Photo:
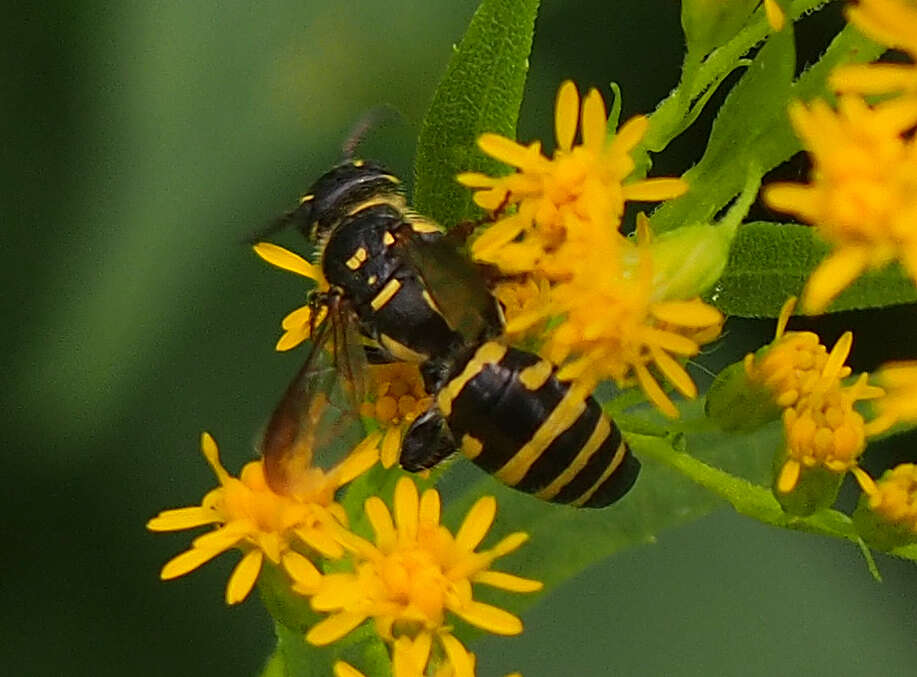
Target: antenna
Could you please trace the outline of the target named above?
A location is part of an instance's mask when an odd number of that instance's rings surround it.
[[[372,128],[380,124],[387,119],[396,118],[403,120],[405,118],[393,104],[382,104],[371,109],[364,114],[352,128],[342,147],[344,160],[348,160],[353,158],[358,147]]]

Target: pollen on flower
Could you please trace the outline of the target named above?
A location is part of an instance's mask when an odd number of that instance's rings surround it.
[[[897,466],[883,475],[875,484],[875,490],[868,496],[868,508],[888,523],[902,527],[917,536],[917,465],[910,463],[905,463]]]
[[[540,306],[519,314],[507,324],[507,333],[528,331],[545,323],[550,317],[563,317],[563,322],[547,331],[541,353],[549,360],[560,366],[559,379],[577,381],[587,392],[603,378],[613,378],[621,387],[637,383],[656,407],[670,417],[677,417],[678,410],[653,373],[658,373],[685,397],[694,398],[698,390],[679,360],[697,355],[702,345],[718,338],[724,317],[715,309],[697,298],[685,300],[656,298],[652,255],[647,246],[622,242],[622,249],[635,250],[628,255],[595,246],[584,260],[587,265],[570,281],[553,285]],[[636,259],[636,265],[621,265],[622,274],[608,275],[617,258]]]
[[[369,370],[370,390],[368,398],[361,407],[361,414],[376,421],[382,430],[376,436],[382,466],[389,469],[397,462],[404,433],[413,421],[431,406],[432,397],[426,393],[418,366],[412,363],[395,362],[390,364],[372,365]]]
[[[809,151],[813,162],[812,176],[809,184],[776,183],[764,190],[764,199],[772,208],[793,214],[816,226],[818,232],[834,249],[811,275],[803,295],[803,304],[808,312],[820,312],[846,287],[863,272],[898,260],[910,276],[917,282],[917,146],[911,130],[917,122],[917,99],[904,97],[884,102],[872,107],[856,96],[844,95],[839,98],[838,111],[820,100],[808,105],[792,104],[789,113],[796,131]]]
[[[686,191],[687,186],[681,179],[661,178],[638,180],[625,184],[635,165],[630,153],[645,134],[648,124],[646,117],[638,116],[625,123],[609,142],[605,105],[598,91],[592,88],[581,103],[576,87],[570,80],[559,87],[555,116],[557,147],[551,159],[543,155],[538,141],[527,146],[495,134],[483,134],[478,144],[485,153],[518,169],[515,173],[498,178],[476,173],[461,174],[457,180],[475,190],[474,201],[483,208],[503,214],[472,244],[472,254],[477,260],[494,264],[507,274],[539,272],[551,280],[565,279],[580,269],[579,258],[597,236],[615,242],[622,238],[617,232],[627,200],[656,201],[678,196]],[[573,145],[578,127],[581,133],[582,144]]]
[[[447,619],[447,611],[484,630],[503,636],[521,633],[523,623],[511,613],[473,599],[472,584],[478,583],[516,592],[532,592],[541,589],[541,583],[490,569],[494,560],[518,548],[528,538],[522,533],[513,533],[488,550],[476,551],[493,522],[497,504],[491,496],[479,499],[469,512],[455,537],[440,522],[440,498],[437,490],[429,489],[420,497],[412,480],[401,477],[395,489],[394,515],[378,497],[368,498],[364,508],[376,537],[372,543],[342,529],[336,536],[354,558],[354,571],[325,575],[311,597],[312,608],[330,615],[309,630],[305,639],[320,647],[342,638],[366,620],[372,618],[377,634],[391,646],[396,674],[422,675],[430,662],[447,662],[456,677],[473,677],[473,657],[452,634]]]
[[[315,468],[306,482],[301,483],[302,492],[296,495],[277,494],[266,482],[263,462],[259,460],[248,463],[237,478],[230,475],[220,462],[217,445],[211,436],[205,432],[201,444],[203,454],[219,480],[220,486],[207,493],[200,505],[164,511],[147,523],[151,531],[175,531],[213,524],[215,529],[195,539],[190,549],[170,560],[162,569],[161,578],[165,580],[183,576],[230,548],[238,548],[245,554],[230,576],[226,591],[226,602],[232,604],[243,601],[254,586],[265,560],[282,567],[301,590],[314,589],[322,577],[312,560],[317,556],[339,558],[345,553],[331,534],[346,523],[346,513],[333,499],[335,490],[365,470],[370,456],[363,452],[353,454],[327,473]]]
[[[917,6],[912,2],[897,0],[861,0],[856,3],[848,4],[845,11],[848,21],[869,37],[883,45],[905,52],[911,59],[911,63],[877,63],[862,65],[850,65],[837,68],[830,77],[831,87],[842,92],[852,92],[868,95],[901,92],[911,94],[917,93],[917,13]]]

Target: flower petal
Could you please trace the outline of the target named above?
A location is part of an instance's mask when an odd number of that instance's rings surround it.
[[[330,616],[312,627],[306,635],[306,640],[316,646],[325,646],[345,636],[361,624],[367,617],[366,613],[345,611]]]
[[[625,201],[658,201],[671,199],[682,195],[687,192],[689,186],[683,179],[663,177],[642,180],[622,186],[622,191]]]
[[[571,80],[567,80],[561,86],[558,91],[555,107],[555,131],[558,149],[569,152],[574,142],[579,112],[579,97],[576,86]]]
[[[482,571],[472,576],[472,581],[478,583],[514,592],[532,592],[537,591],[543,588],[543,584],[539,581],[520,577],[503,572],[487,570],[488,571]]]
[[[820,264],[811,275],[804,290],[802,304],[806,311],[810,313],[817,313],[825,309],[829,303],[865,269],[869,258],[868,250],[864,247],[844,247],[837,250]]]
[[[253,247],[256,254],[264,260],[273,265],[280,268],[322,283],[324,279],[320,268],[312,264],[293,252],[270,242],[260,242]]]
[[[515,635],[521,633],[523,628],[521,620],[516,616],[504,610],[494,606],[472,600],[460,608],[452,609],[455,614],[467,622],[491,633],[503,635]]]
[[[382,500],[376,496],[372,496],[365,501],[364,509],[375,534],[375,541],[378,548],[384,552],[391,552],[394,548],[397,541],[397,535],[392,517],[388,509]]]
[[[259,575],[263,560],[263,552],[257,548],[249,551],[235,567],[229,579],[226,590],[226,604],[233,604],[243,601],[251,591]]]
[[[490,528],[495,517],[497,507],[495,498],[491,496],[483,496],[472,507],[465,518],[455,538],[456,547],[467,552],[472,552],[480,543]]]
[[[396,484],[394,499],[394,514],[400,538],[409,542],[416,540],[417,530],[419,500],[417,490],[413,480],[403,476]]]
[[[189,507],[162,511],[145,525],[152,531],[174,531],[187,529],[220,521],[220,517],[212,510],[206,509],[200,506]]]
[[[426,529],[435,529],[439,524],[441,509],[440,494],[434,489],[427,489],[421,496],[419,512],[419,523],[421,528]]]
[[[597,89],[592,88],[584,99],[582,109],[582,137],[583,145],[597,152],[601,150],[605,143],[607,127],[607,117],[603,98]]]
[[[473,657],[458,640],[452,634],[444,633],[439,636],[449,662],[452,668],[454,677],[474,677],[474,662]]]
[[[343,661],[337,661],[333,667],[333,671],[334,677],[365,677],[364,674],[349,664]]]
[[[182,576],[199,567],[211,559],[225,551],[225,549],[205,549],[192,547],[192,548],[176,556],[166,563],[161,571],[160,576],[161,580],[169,580]]]
[[[322,575],[316,567],[308,558],[294,551],[287,551],[282,558],[282,564],[284,569],[290,576],[294,582],[306,588],[314,588],[322,581]]]

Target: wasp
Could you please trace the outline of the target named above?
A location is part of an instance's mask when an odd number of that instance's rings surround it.
[[[379,164],[350,158],[328,171],[313,184],[298,207],[284,216],[281,223],[294,225],[313,246],[330,289],[310,295],[310,304],[328,311],[314,331],[310,355],[270,419],[262,445],[268,479],[276,489],[287,485],[300,440],[316,417],[307,415],[316,399],[336,390],[346,391],[355,412],[363,390],[361,373],[367,362],[417,362],[434,405],[412,423],[403,440],[400,463],[408,472],[431,468],[457,450],[506,484],[546,500],[596,509],[617,501],[632,487],[640,468],[613,421],[606,417],[592,395],[557,379],[555,366],[531,353],[509,346],[502,340],[502,311],[477,268],[452,244],[441,226],[409,209],[399,179]],[[333,343],[331,366],[321,356],[328,341]]]

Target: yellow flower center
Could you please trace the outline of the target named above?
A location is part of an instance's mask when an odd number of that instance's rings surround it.
[[[789,455],[806,466],[822,465],[836,472],[842,472],[852,468],[865,445],[864,420],[853,408],[853,398],[841,388],[834,388],[823,394],[810,396],[801,406],[788,408],[783,412]]]
[[[416,365],[404,363],[394,363],[382,365],[375,365],[370,369],[373,386],[372,400],[363,403],[360,414],[375,419],[384,427],[389,427],[412,421],[419,415],[428,409],[432,402],[432,397],[425,392],[423,383]]]

